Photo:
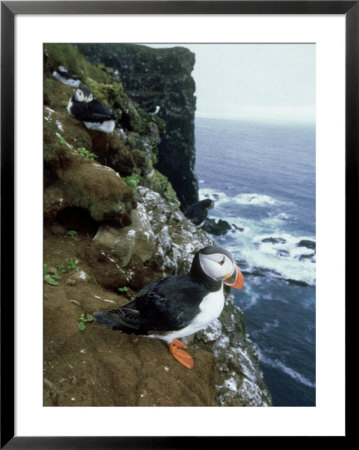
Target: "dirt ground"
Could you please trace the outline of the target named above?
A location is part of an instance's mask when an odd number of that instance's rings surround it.
[[[135,293],[129,289],[125,294],[103,288],[93,265],[88,264],[86,256],[96,230],[95,224],[87,224],[82,230],[72,237],[67,234],[69,223],[66,228],[59,222],[44,230],[44,263],[50,275],[56,272],[61,278],[55,286],[44,282],[44,406],[215,406],[219,404],[214,386],[216,360],[212,354],[197,344],[188,347],[195,361],[195,368],[191,370],[187,369],[174,360],[164,342],[140,336],[130,335],[101,326],[93,322],[85,323],[85,330],[79,331],[80,316],[125,305]],[[66,269],[69,262],[74,266],[74,259],[76,270]]]

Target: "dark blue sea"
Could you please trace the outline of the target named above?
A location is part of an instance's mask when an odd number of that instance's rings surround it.
[[[315,406],[315,303],[316,261],[315,208],[315,126],[271,125],[200,118],[196,120],[196,173],[199,181],[200,199],[211,198],[215,200],[215,206],[209,213],[209,218],[226,220],[233,227],[225,236],[214,237],[217,243],[232,252],[244,274],[245,284],[242,291],[232,290],[236,302],[244,313],[248,333],[258,352],[266,384],[271,392],[274,406]]]

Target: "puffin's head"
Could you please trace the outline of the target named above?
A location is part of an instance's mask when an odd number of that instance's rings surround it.
[[[239,289],[243,289],[243,277],[239,268],[236,264],[232,255],[226,250],[218,246],[211,246],[201,249],[196,255],[192,267],[194,271],[199,270],[207,276],[215,281],[222,281],[227,285]]]
[[[80,102],[84,102],[87,103],[92,101],[93,99],[93,95],[91,91],[87,86],[83,85],[82,85],[77,89],[76,90],[74,96],[76,101]]]
[[[204,199],[199,202],[200,205],[205,208],[206,212],[214,207],[214,201],[210,199]]]

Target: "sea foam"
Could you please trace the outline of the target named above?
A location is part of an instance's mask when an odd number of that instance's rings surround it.
[[[244,260],[249,267],[249,271],[265,271],[268,276],[273,276],[296,282],[301,282],[312,286],[316,283],[315,249],[298,245],[304,241],[311,242],[315,247],[315,237],[311,235],[294,234],[288,230],[291,218],[287,212],[282,210],[281,202],[269,196],[256,194],[240,194],[232,198],[225,193],[211,188],[200,189],[200,198],[211,198],[215,200],[215,207],[211,212],[210,217],[216,220],[225,220],[233,227],[227,234],[216,238],[218,244],[228,249],[236,259]],[[239,215],[233,217],[232,202],[250,205],[254,208],[262,206],[277,206],[272,211],[260,218],[243,217]]]

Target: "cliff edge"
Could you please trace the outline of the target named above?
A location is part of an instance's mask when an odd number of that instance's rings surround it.
[[[91,62],[111,67],[123,84],[127,94],[145,110],[154,110],[159,105],[158,116],[166,122],[166,132],[159,145],[158,160],[155,167],[168,178],[177,194],[182,210],[198,200],[198,181],[194,171],[195,165],[195,151],[194,122],[196,106],[195,83],[191,74],[195,63],[195,55],[187,49],[183,47],[163,48],[157,49],[142,45],[128,44],[77,44],[78,48]],[[181,170],[177,170],[180,164]]]
[[[44,406],[267,406],[271,404],[270,395],[265,386],[254,347],[245,331],[243,316],[228,291],[223,315],[205,330],[186,339],[196,364],[193,370],[186,369],[173,359],[164,343],[158,340],[118,332],[95,324],[92,318],[93,311],[116,308],[129,302],[144,285],[163,277],[184,273],[189,270],[194,253],[199,249],[213,243],[212,237],[192,224],[181,212],[176,194],[167,178],[154,167],[166,125],[163,120],[144,111],[128,96],[120,80],[107,67],[90,64],[72,45],[47,44],[44,49]],[[61,64],[79,76],[94,92],[95,96],[108,104],[116,118],[117,127],[111,135],[89,130],[79,121],[69,115],[65,106],[74,91],[52,77],[52,70]]]

